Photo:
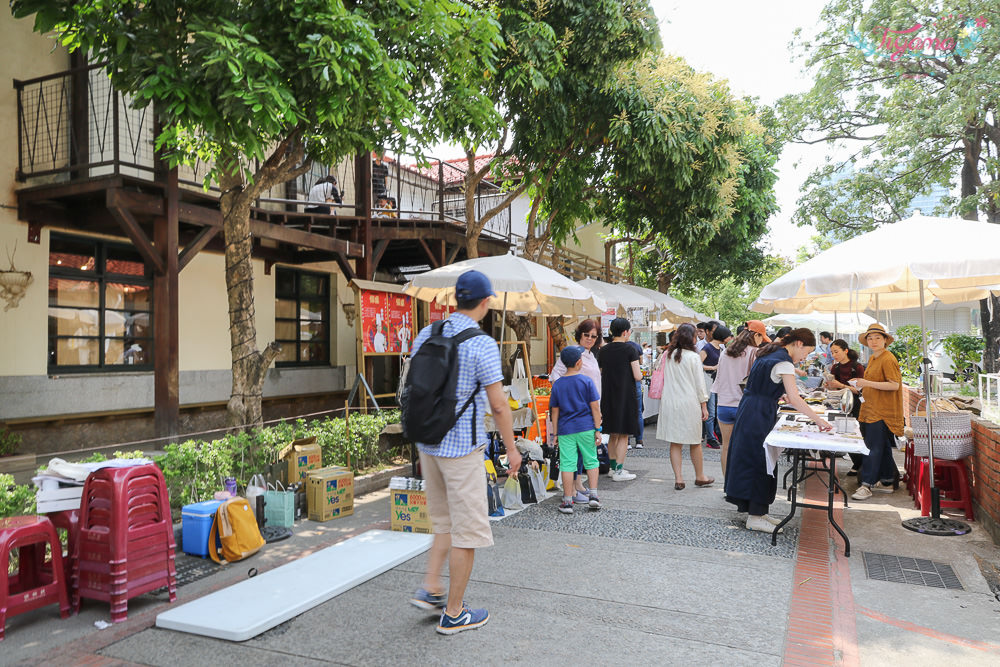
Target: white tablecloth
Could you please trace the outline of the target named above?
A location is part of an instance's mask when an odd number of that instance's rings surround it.
[[[768,474],[772,474],[778,459],[784,449],[800,449],[862,454],[867,456],[869,452],[859,432],[849,435],[830,432],[790,432],[777,430],[781,425],[789,423],[782,417],[765,439],[764,446]]]

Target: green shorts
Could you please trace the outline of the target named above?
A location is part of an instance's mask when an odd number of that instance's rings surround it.
[[[582,457],[584,470],[596,469],[599,465],[596,451],[595,430],[590,430],[567,435],[558,435],[560,466],[560,471],[577,471],[578,453]]]

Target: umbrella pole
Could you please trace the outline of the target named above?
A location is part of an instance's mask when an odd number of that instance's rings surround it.
[[[929,372],[930,362],[927,349],[925,310],[924,281],[919,280],[923,388],[926,401],[925,407],[928,429],[928,472],[930,477],[931,509],[931,516],[911,519],[902,522],[903,527],[921,533],[939,536],[966,535],[971,529],[969,525],[963,522],[947,518],[940,518],[940,490],[936,485],[934,477],[934,439],[933,430],[931,384]]]
[[[505,338],[505,324],[506,320],[507,300],[507,292],[504,292],[503,309],[501,323],[500,343],[502,345]]]
[[[837,338],[839,337],[838,322],[837,311],[834,311],[834,337]]]

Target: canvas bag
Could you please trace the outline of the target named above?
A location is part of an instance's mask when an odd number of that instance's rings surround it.
[[[656,366],[651,374],[648,395],[650,399],[661,399],[664,383],[664,360],[668,355],[662,352]]]
[[[237,497],[223,502],[219,507],[213,520],[209,537],[209,554],[213,561],[220,563],[222,558],[228,562],[235,562],[255,554],[266,543],[258,528],[254,514],[246,499]],[[217,537],[221,543],[221,560],[217,545]]]
[[[267,525],[286,528],[290,528],[294,525],[295,509],[295,492],[287,489],[282,486],[281,490],[277,490],[278,482],[263,493],[265,505],[264,516]]]

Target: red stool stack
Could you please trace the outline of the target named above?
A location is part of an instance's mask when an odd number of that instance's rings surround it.
[[[70,615],[70,608],[64,575],[61,544],[54,527],[48,518],[36,516],[20,516],[0,519],[0,573],[0,640],[4,639],[4,629],[7,616],[12,616],[58,602],[62,619]],[[19,568],[17,575],[9,575],[7,565],[12,549],[18,549]],[[45,544],[50,546],[52,557],[51,569],[47,572],[44,566]]]
[[[956,508],[964,510],[966,519],[974,519],[970,487],[965,459],[955,461],[935,458],[934,462],[936,485],[940,490],[940,508]],[[915,457],[915,476],[916,484],[910,489],[915,491],[915,505],[920,508],[922,516],[929,516],[931,508],[929,461],[927,457]]]
[[[67,587],[72,580],[73,568],[75,560],[75,553],[76,545],[79,535],[79,510],[65,510],[63,511],[49,513],[46,515],[56,529],[64,529],[67,533],[67,554],[63,556],[63,566],[65,574],[65,580]]]
[[[127,600],[162,587],[168,588],[170,602],[176,599],[175,549],[169,504],[164,478],[158,467],[152,464],[120,468],[103,468],[92,473],[86,481],[82,498],[78,540],[75,552],[72,605],[78,610],[81,597],[110,602],[112,622],[127,620]]]

